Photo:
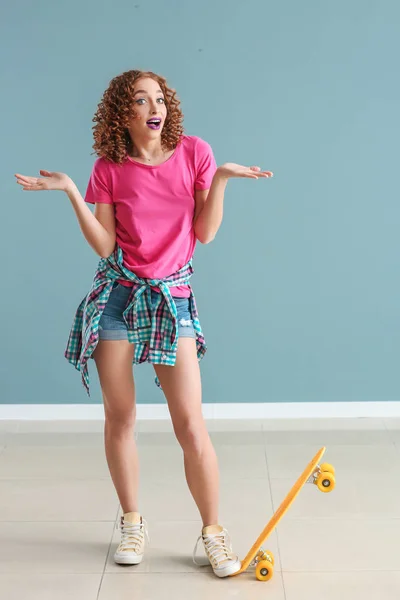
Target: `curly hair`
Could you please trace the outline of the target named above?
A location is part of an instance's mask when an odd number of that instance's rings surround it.
[[[134,84],[139,78],[148,77],[158,82],[164,95],[167,112],[166,121],[161,136],[162,148],[167,151],[175,149],[182,137],[184,131],[183,126],[183,114],[180,108],[180,102],[176,95],[176,91],[168,87],[166,79],[152,72],[136,70],[129,70],[112,79],[101,100],[92,121],[96,123],[93,127],[94,142],[93,147],[95,154],[115,163],[122,164],[127,156],[132,150],[133,145],[128,129],[129,122],[134,115],[133,102]]]

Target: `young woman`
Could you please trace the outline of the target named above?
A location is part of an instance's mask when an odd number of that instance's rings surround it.
[[[97,154],[84,200],[70,177],[63,173],[40,171],[40,179],[16,174],[17,181],[26,191],[59,190],[67,192],[86,240],[101,258],[91,289],[78,308],[65,356],[82,374],[83,382],[89,394],[88,358],[94,359],[101,384],[105,413],[105,452],[112,479],[122,508],[121,541],[114,555],[115,562],[122,564],[139,564],[143,558],[147,528],[137,503],[139,465],[133,432],[135,421],[135,387],[132,363],[151,362],[168,404],[175,434],[183,450],[186,479],[201,516],[203,527],[200,537],[215,574],[224,578],[240,569],[240,561],[232,550],[228,533],[218,522],[219,482],[217,458],[203,419],[199,362],[205,351],[205,344],[189,279],[193,273],[191,263],[197,240],[206,244],[214,239],[222,221],[224,194],[228,180],[234,177],[257,178],[273,176],[271,172],[230,163],[217,167],[211,147],[200,138],[184,135],[179,101],[165,79],[151,72],[132,70],[113,78],[105,92],[94,118],[94,149]],[[86,203],[95,204],[94,215]]]

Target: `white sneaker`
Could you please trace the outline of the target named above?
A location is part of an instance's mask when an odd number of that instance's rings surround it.
[[[215,575],[222,578],[230,575],[240,570],[241,566],[241,562],[237,556],[233,553],[231,543],[228,532],[221,525],[214,525],[203,528],[202,532],[197,541],[193,554],[193,560],[195,564],[200,565],[196,560],[196,554],[199,541],[202,539],[207,557],[213,569]]]
[[[139,564],[142,560],[144,554],[145,538],[150,542],[146,522],[139,513],[132,512],[122,515],[120,521],[121,537],[121,541],[114,555],[114,561],[118,564],[123,564],[132,565]]]

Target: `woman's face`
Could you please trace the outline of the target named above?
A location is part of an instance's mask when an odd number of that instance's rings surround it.
[[[137,80],[134,85],[133,107],[135,114],[129,125],[129,129],[132,139],[153,140],[161,137],[161,133],[165,123],[167,112],[164,96],[162,91],[158,82],[148,77],[144,77]]]

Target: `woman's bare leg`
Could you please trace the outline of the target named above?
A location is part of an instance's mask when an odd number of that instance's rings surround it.
[[[167,400],[175,433],[184,453],[184,464],[187,483],[201,515],[204,527],[218,523],[219,485],[219,475],[217,458],[203,418],[201,404],[201,383],[200,372],[194,339],[181,337],[178,342],[177,358],[175,366],[153,365],[158,376]]]
[[[134,346],[126,340],[100,340],[93,355],[98,372],[103,395],[105,414],[105,452],[110,472],[122,509],[123,513],[138,512],[139,463],[134,433],[136,410],[135,388],[132,363]]]

